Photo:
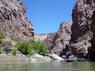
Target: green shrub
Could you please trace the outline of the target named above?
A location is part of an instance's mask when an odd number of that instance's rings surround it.
[[[23,54],[26,55],[30,55],[35,53],[35,52],[42,55],[46,55],[48,53],[48,49],[46,47],[44,42],[40,41],[29,41],[27,42],[22,42],[17,44],[16,46],[19,51]]]
[[[34,51],[35,49],[36,53],[43,55],[44,55],[48,54],[48,49],[43,41],[36,41],[35,44]]]
[[[1,47],[0,49],[0,55],[2,52]]]
[[[17,49],[15,48],[13,48],[12,51],[12,55],[14,55],[15,57]]]
[[[1,31],[0,33],[0,44],[4,43],[3,42],[2,38],[3,40],[5,37],[3,33]]]
[[[0,43],[1,45],[3,41],[0,39]]]
[[[16,46],[17,48],[22,54],[27,55],[31,55],[33,50],[33,48],[31,44],[29,43],[31,42],[21,42],[23,43],[18,43]]]
[[[0,39],[6,38],[5,37],[4,35],[1,31],[0,33]]]

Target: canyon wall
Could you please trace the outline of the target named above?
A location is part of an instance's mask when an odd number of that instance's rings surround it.
[[[88,49],[89,53],[87,54],[89,54],[89,58],[91,61],[95,61],[95,12],[94,10],[91,20],[92,18],[91,29],[92,33],[93,31],[93,36],[91,40],[92,46]]]
[[[92,23],[92,20],[94,22],[92,19],[93,13],[95,10],[95,0],[77,0],[77,1],[73,9],[72,14],[72,19],[73,23],[71,28],[72,34],[71,35],[70,46],[72,50],[72,53],[76,55],[80,54],[79,53],[83,55],[81,56],[86,56],[86,54],[89,58],[91,55],[89,54],[93,54],[91,50],[93,49],[91,49],[94,44],[95,46],[94,40],[93,42],[94,38],[92,37],[95,37],[92,30],[94,29],[91,27]],[[93,28],[95,26],[93,22]],[[94,42],[93,43],[93,44],[90,43]]]
[[[56,53],[54,54],[60,55],[60,54],[62,51],[66,46],[66,45],[70,44],[69,43],[71,32],[71,22],[64,22],[62,23],[61,23],[58,31],[54,33],[50,33],[47,37],[46,42],[47,47],[49,48],[50,53]]]
[[[91,19],[93,12],[95,9],[95,0],[77,0],[77,2],[74,7],[73,10],[72,14],[72,18],[73,22],[71,30],[72,30],[71,41],[72,42],[78,42],[76,41],[80,38],[78,37],[82,37],[86,34],[91,31],[91,27],[90,27],[92,19]],[[89,37],[85,37],[85,40],[87,38],[88,41],[88,38]],[[90,36],[90,33],[87,35]]]
[[[0,32],[3,32],[5,36],[15,41],[18,41],[29,40],[33,39],[34,35],[34,30],[32,25],[25,15],[26,11],[26,9],[23,3],[18,0],[0,0]]]
[[[57,32],[49,34],[47,38],[47,45],[50,51],[50,53],[54,53],[58,55],[60,55],[61,52],[62,54],[61,56],[69,53],[75,55],[75,56],[80,58],[89,57],[89,58],[94,57],[95,60],[95,47],[94,49],[95,45],[95,22],[94,24],[95,20],[95,0],[77,0],[77,1],[72,11],[72,26],[71,24],[67,24],[66,22],[61,24],[59,30]],[[64,52],[65,50],[65,54]]]

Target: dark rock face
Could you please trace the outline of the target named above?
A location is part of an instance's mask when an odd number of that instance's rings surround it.
[[[90,42],[91,38],[92,40],[92,35],[94,38],[95,35],[94,34],[94,30],[93,30],[95,26],[94,24],[95,23],[92,24],[92,21],[95,22],[94,21],[94,20],[95,20],[93,16],[93,19],[94,19],[93,21],[92,18],[93,14],[93,13],[95,10],[95,0],[78,0],[73,10],[72,17],[73,23],[71,29],[72,32],[71,37],[70,43],[74,43],[72,44],[70,44],[71,50],[72,48],[72,53],[75,54],[79,54],[81,50],[81,52],[84,56],[86,52],[86,54],[92,54],[88,56],[91,58],[90,56],[95,57],[95,52],[94,51],[95,49],[92,50],[91,45],[90,43],[92,42],[92,48],[95,44],[94,39],[93,37],[93,40]],[[91,24],[94,26],[92,27],[91,28]]]
[[[61,24],[59,30],[57,32],[49,34],[47,37],[46,42],[46,44],[49,49],[50,53],[54,53],[58,55],[60,55],[61,51],[62,53],[63,48],[67,47],[65,46],[69,44],[70,37],[71,33],[71,23],[68,23],[64,22],[62,23]]]
[[[91,30],[93,33],[93,37],[91,41],[92,42],[92,46],[93,47],[89,48],[89,52],[88,55],[89,53],[89,58],[91,61],[95,61],[95,12],[94,10],[92,17]]]
[[[90,28],[91,23],[91,19],[93,12],[95,9],[95,0],[78,0],[74,8],[73,9],[72,18],[73,22],[72,26],[71,30],[72,29],[71,41],[74,42],[76,42],[78,38],[83,36],[91,30],[91,26]]]
[[[4,33],[6,37],[7,37],[13,40],[18,41],[28,40],[32,39],[34,35],[33,28],[31,24],[28,20],[26,16],[25,15],[26,10],[24,4],[23,6],[23,2],[22,4],[19,0],[0,0],[0,31]]]

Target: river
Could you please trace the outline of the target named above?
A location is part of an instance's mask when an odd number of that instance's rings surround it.
[[[58,63],[54,62],[48,63],[27,63],[23,62],[25,63],[1,63],[0,66],[0,71],[95,71],[95,63],[93,62],[78,62],[66,63],[68,62]]]

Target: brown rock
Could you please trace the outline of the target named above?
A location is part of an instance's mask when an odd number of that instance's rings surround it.
[[[22,4],[19,0],[0,0],[0,31],[4,33],[6,37],[10,38],[11,39],[16,41],[31,40],[32,39],[34,35],[33,28],[32,24],[30,23],[25,15],[26,9],[24,5],[23,6],[23,2]]]
[[[92,24],[92,19],[93,11],[95,11],[95,0],[78,0],[74,8],[73,9],[72,17],[73,23],[71,29],[72,32],[71,37],[71,43],[73,43],[72,45],[73,45],[72,47],[71,44],[70,45],[72,50],[76,50],[71,52],[73,53],[76,52],[76,54],[80,52],[79,50],[82,49],[84,49],[83,52],[84,50],[83,55],[85,51],[88,53],[88,49],[90,49],[90,53],[91,52],[91,48],[88,47],[91,47],[91,45],[89,41],[91,40],[93,31],[92,32],[91,22]],[[93,27],[95,26],[94,24]],[[86,42],[86,46],[85,44]],[[87,45],[88,44],[90,45]]]
[[[91,61],[95,61],[95,12],[94,10],[92,17],[91,30],[93,32],[93,36],[91,40],[92,46],[93,47],[89,48],[89,52],[88,55],[89,53],[89,58]]]
[[[47,47],[49,48],[50,53],[54,53],[58,55],[61,53],[63,48],[65,48],[66,45],[69,44],[70,37],[71,33],[71,23],[69,22],[63,22],[63,24],[62,22],[58,31],[54,33],[50,33],[48,36],[46,40]]]
[[[73,22],[71,30],[72,29],[71,41],[74,42],[76,42],[80,36],[81,37],[82,37],[86,34],[91,30],[91,26],[90,28],[91,22],[92,20],[91,19],[93,12],[95,9],[95,0],[78,0],[74,8],[73,9],[72,18]]]

